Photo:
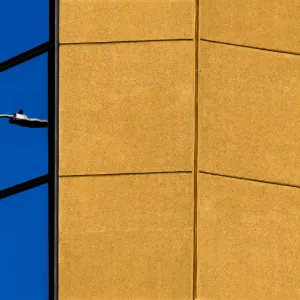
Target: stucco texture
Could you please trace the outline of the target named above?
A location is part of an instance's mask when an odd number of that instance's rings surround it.
[[[299,246],[300,240],[299,229],[300,213],[299,204],[300,190],[295,188],[209,175],[200,173],[198,185],[199,192],[198,205],[198,276],[199,280],[198,299],[238,299],[251,300],[255,299],[270,300],[289,299],[294,300],[299,299],[300,295],[299,285],[300,259]]]
[[[194,27],[194,2],[190,0],[89,0],[60,0],[60,41],[63,43],[74,43],[122,41],[149,40],[176,39],[193,39]]]
[[[297,133],[300,123],[299,103],[300,69],[300,60],[299,56],[238,47],[205,42],[201,42],[201,70],[199,82],[200,89],[199,102],[200,129],[199,134],[199,169],[203,171],[282,183],[300,185],[300,171],[298,167],[298,160],[300,156],[300,144]]]
[[[60,171],[60,175],[76,174],[80,175],[89,174],[124,173],[135,172],[192,170],[193,156],[193,43],[189,41],[165,42],[126,43],[98,45],[63,45],[60,49],[60,79],[61,83],[60,92]],[[74,164],[77,159],[80,163]]]
[[[194,95],[194,2],[189,0],[162,1],[150,0],[76,1],[61,0],[60,9],[59,147],[60,160],[59,165],[59,295],[61,300],[132,300],[147,299],[190,300],[193,296],[194,210],[193,193]]]
[[[60,299],[72,300],[95,299],[118,299],[122,300],[131,299],[191,299],[192,294],[193,238],[193,219],[192,178],[191,174],[147,174],[143,175],[107,176],[60,178]]]
[[[299,17],[300,3],[296,0],[266,0],[262,1],[258,0],[247,1],[235,0],[200,0],[201,10],[201,37],[207,39],[236,44],[275,50],[295,52],[300,53],[300,37],[299,32],[300,28]]]
[[[199,299],[204,300],[259,299],[264,300],[299,299],[298,227],[300,174],[298,169],[300,120],[298,99],[300,78],[298,7],[297,1],[220,1],[90,0],[62,0],[60,30],[60,143],[60,256],[60,297],[64,300],[133,299]]]

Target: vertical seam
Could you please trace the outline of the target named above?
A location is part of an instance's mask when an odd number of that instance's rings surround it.
[[[194,199],[194,221],[193,250],[193,299],[197,299],[197,275],[198,271],[197,256],[198,249],[197,240],[197,223],[198,219],[197,215],[198,197],[198,190],[197,186],[198,176],[198,99],[199,89],[198,82],[199,72],[198,74],[199,68],[199,0],[195,0],[195,34],[194,38],[195,42],[195,54],[194,52],[195,66],[194,74],[195,80],[195,87],[194,94],[195,92],[194,107],[195,111],[194,112],[194,169],[194,185],[193,189]]]

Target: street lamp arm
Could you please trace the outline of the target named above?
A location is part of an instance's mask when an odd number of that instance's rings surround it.
[[[0,114],[0,118],[12,118],[13,116],[14,115],[4,114]]]
[[[0,114],[0,118],[7,118],[9,119],[9,123],[17,125],[24,127],[35,128],[39,128],[48,127],[48,120],[35,118],[28,118],[27,115],[25,115],[23,110],[21,108],[18,112],[12,115],[8,114]]]
[[[48,120],[35,118],[29,118],[26,120],[33,122],[35,122],[48,123]]]

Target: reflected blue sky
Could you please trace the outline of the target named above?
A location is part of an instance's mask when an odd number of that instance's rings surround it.
[[[0,200],[0,299],[7,300],[47,300],[49,295],[48,278],[49,267],[48,262],[48,184],[43,185]],[[46,174],[48,173],[48,128],[27,128],[10,124],[7,119],[0,119],[1,146],[0,151],[0,190],[10,187]],[[44,54],[0,73],[0,114],[6,113],[13,114],[22,108],[27,116],[48,119],[48,68],[47,54]],[[48,41],[48,14],[49,4],[48,0],[11,0],[9,1],[0,1],[0,31],[1,37],[0,62],[10,58],[42,43]]]
[[[38,187],[4,199],[0,200],[0,299],[7,300],[44,300],[48,299],[48,199],[48,185],[46,184]]]
[[[49,0],[2,0],[0,3],[0,33],[1,39],[0,62],[2,62],[10,58],[28,50],[49,40],[49,19],[48,15],[49,7]]]
[[[48,173],[48,137],[47,128],[28,128],[10,124],[7,119],[0,119],[0,132],[2,139],[0,154],[1,177],[0,184],[0,190],[16,184]],[[16,112],[20,109],[24,109],[25,114],[32,117],[47,119],[48,102],[47,71],[47,53],[37,57],[17,66],[0,73],[0,113],[7,113],[11,114]]]

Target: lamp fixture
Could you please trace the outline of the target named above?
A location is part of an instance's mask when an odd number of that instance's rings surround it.
[[[48,127],[48,120],[44,120],[36,118],[28,118],[26,114],[25,116],[23,109],[20,109],[18,112],[12,115],[8,114],[0,114],[0,118],[7,118],[9,119],[9,123],[24,127],[33,128],[39,128]]]

